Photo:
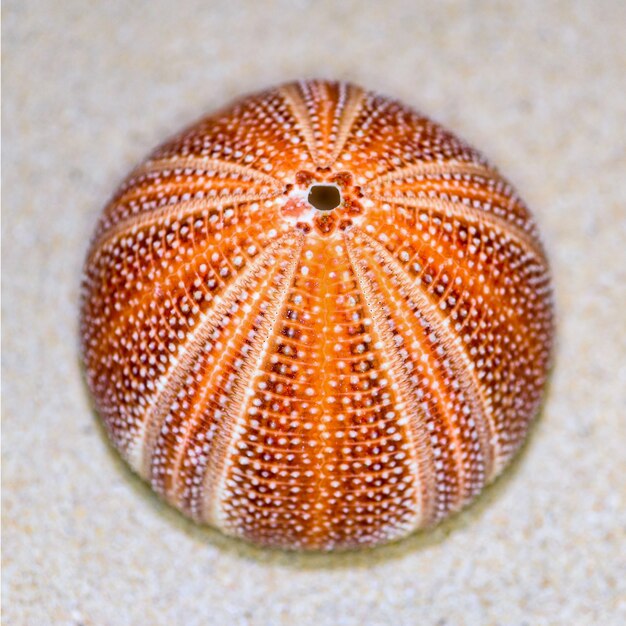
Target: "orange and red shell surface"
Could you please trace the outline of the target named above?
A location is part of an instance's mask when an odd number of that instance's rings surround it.
[[[300,81],[253,95],[202,119],[162,145],[126,178],[103,211],[89,250],[82,289],[81,341],[88,383],[111,440],[126,460],[165,500],[195,520],[258,544],[296,549],[338,549],[381,544],[435,524],[471,501],[505,466],[522,443],[541,402],[554,332],[549,268],[533,217],[514,189],[481,154],[436,123],[400,103],[344,82]]]

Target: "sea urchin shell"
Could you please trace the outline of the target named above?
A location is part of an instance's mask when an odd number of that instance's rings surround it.
[[[346,83],[303,81],[256,94],[201,120],[161,146],[126,179],[105,208],[89,250],[83,282],[81,336],[88,383],[112,441],[130,465],[167,501],[194,519],[259,544],[305,549],[329,549],[381,544],[440,521],[472,500],[503,468],[521,444],[540,402],[551,350],[554,321],[548,265],[531,214],[509,183],[475,150],[431,120],[396,102]]]

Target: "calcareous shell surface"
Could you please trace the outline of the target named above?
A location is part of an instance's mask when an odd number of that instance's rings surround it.
[[[166,500],[192,518],[254,543],[300,549],[333,549],[381,544],[438,522],[473,499],[502,470],[523,441],[540,402],[550,357],[553,331],[552,297],[547,262],[533,219],[515,190],[478,152],[429,119],[392,100],[345,83],[302,81],[253,95],[199,121],[157,149],[123,183],[104,210],[88,253],[83,288],[81,335],[88,382],[111,439],[129,464]]]

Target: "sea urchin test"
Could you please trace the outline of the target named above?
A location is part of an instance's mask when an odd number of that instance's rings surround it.
[[[523,441],[542,398],[553,338],[552,296],[548,266],[533,218],[515,190],[480,153],[428,118],[395,101],[346,83],[304,80],[250,96],[204,118],[163,144],[126,178],[102,212],[85,264],[82,294],[81,339],[88,384],[112,442],[126,460],[162,498],[193,519],[258,544],[295,549],[337,549],[382,544],[441,521],[474,499],[504,468]]]

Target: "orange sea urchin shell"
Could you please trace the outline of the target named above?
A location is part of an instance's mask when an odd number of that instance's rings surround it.
[[[204,118],[159,148],[125,180],[103,212],[85,266],[81,331],[88,381],[112,441],[132,467],[166,500],[194,519],[259,544],[305,549],[329,549],[381,544],[437,522],[473,499],[502,469],[521,444],[540,402],[551,350],[553,322],[550,280],[545,254],[529,211],[508,182],[476,151],[437,124],[401,104],[344,82],[304,81],[257,94]]]

